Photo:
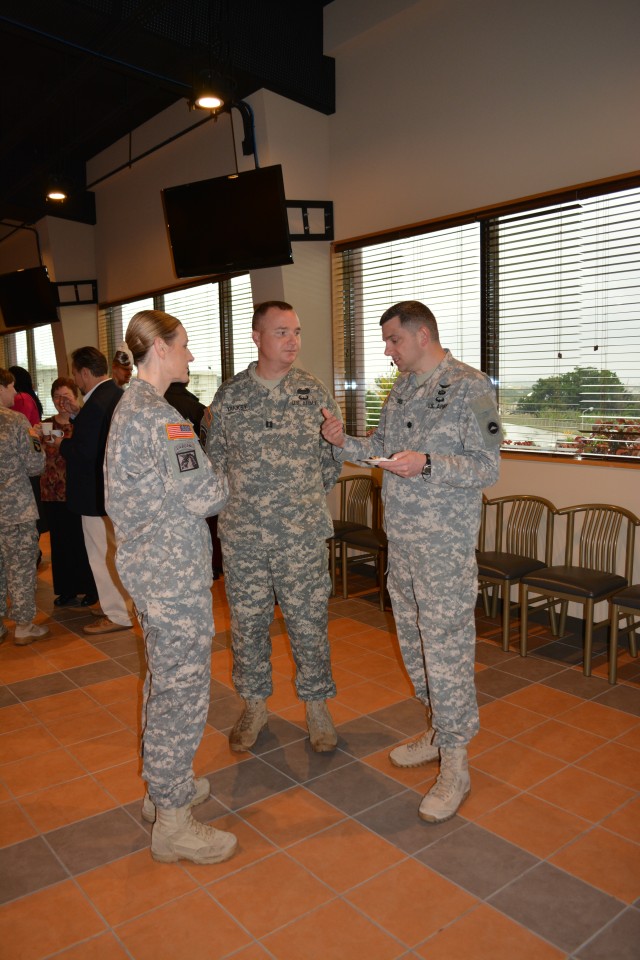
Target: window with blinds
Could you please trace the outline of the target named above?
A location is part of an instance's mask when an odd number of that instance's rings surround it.
[[[34,388],[42,404],[44,416],[51,416],[56,412],[51,397],[51,385],[58,375],[53,339],[50,324],[30,330],[3,335],[0,339],[0,365],[5,368],[16,365],[28,370],[31,375]]]
[[[249,361],[257,357],[257,351],[251,339],[251,323],[253,312],[250,278],[248,274],[229,279],[166,291],[153,296],[119,305],[111,305],[101,310],[99,320],[99,342],[102,350],[110,360],[122,340],[131,317],[140,310],[151,309],[162,310],[179,318],[189,336],[189,348],[195,357],[190,366],[189,389],[205,404],[209,405],[220,383],[248,365]]]
[[[438,320],[442,344],[461,360],[486,371],[496,385],[506,436],[505,448],[575,456],[640,457],[640,187],[636,183],[629,189],[605,192],[575,191],[561,202],[520,205],[516,212],[487,213],[451,227],[445,222],[387,240],[337,245],[334,255],[334,329],[335,389],[348,432],[361,436],[378,422],[380,409],[396,375],[384,353],[378,318],[390,305],[408,298],[427,302]]]

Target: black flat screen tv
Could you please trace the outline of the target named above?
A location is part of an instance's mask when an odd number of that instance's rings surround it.
[[[218,274],[283,265],[293,263],[281,165],[273,165],[236,174],[166,188],[161,191],[174,269],[177,278]]]
[[[39,266],[0,275],[0,330],[9,330],[28,329],[60,320],[58,313],[59,300],[56,286],[49,279],[46,267]]]

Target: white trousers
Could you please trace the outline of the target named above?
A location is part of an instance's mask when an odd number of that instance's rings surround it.
[[[82,525],[86,549],[95,582],[101,607],[105,616],[115,623],[129,626],[132,621],[132,602],[121,583],[115,564],[116,543],[113,525],[109,517],[82,515]]]

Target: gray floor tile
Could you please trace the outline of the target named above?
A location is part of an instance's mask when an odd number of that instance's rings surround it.
[[[46,835],[47,841],[71,874],[75,875],[102,865],[146,847],[149,842],[148,834],[132,820],[123,809],[119,808],[52,831]]]
[[[496,698],[505,696],[523,688],[529,684],[528,680],[504,672],[494,667],[488,667],[488,668],[476,674],[475,680],[477,693],[482,693]]]
[[[626,960],[637,960],[640,955],[640,911],[632,907],[625,911],[586,945],[575,954],[581,960]]]
[[[405,738],[413,736],[422,732],[426,729],[426,713],[424,705],[417,700],[413,698],[402,701],[369,714],[371,718],[394,730],[399,731]]]
[[[465,822],[457,816],[444,823],[438,824],[426,823],[419,818],[418,811],[422,795],[412,790],[405,791],[356,816],[357,820],[408,854],[413,854],[464,826]]]
[[[339,739],[338,747],[356,758],[360,758],[392,746],[405,737],[397,731],[367,716],[362,716],[341,725],[337,728]],[[421,715],[424,716],[422,708]]]
[[[573,952],[589,939],[618,914],[623,906],[621,902],[545,862],[523,876],[489,899],[490,904],[563,950]]]
[[[529,656],[550,659],[568,665],[574,665],[582,662],[582,650],[560,641],[553,641],[535,649],[529,649]]]
[[[262,730],[257,742],[250,752],[257,756],[261,756],[272,751],[276,751],[288,744],[307,739],[307,731],[277,715],[269,713],[267,727]]]
[[[0,904],[38,890],[67,878],[68,874],[42,838],[38,837],[0,849]]]
[[[25,702],[74,689],[76,685],[71,678],[62,673],[55,673],[41,676],[31,679],[10,684],[8,688],[18,700]]]
[[[495,667],[502,672],[523,678],[533,682],[538,682],[552,676],[566,672],[568,668],[563,665],[556,662],[534,658],[529,656],[525,658],[518,656],[499,664],[495,664]]]
[[[470,823],[460,829],[438,841],[416,855],[417,859],[480,898],[486,898],[540,862],[537,858],[474,824]]]
[[[316,753],[311,747],[308,739],[299,739],[275,750],[262,754],[262,759],[284,774],[297,782],[306,784],[310,781],[340,767],[353,762],[353,758],[339,749],[329,753]]]
[[[2,707],[14,705],[20,702],[17,696],[5,685],[0,685],[0,708]]]
[[[79,687],[81,687],[117,678],[126,675],[129,671],[117,662],[113,660],[106,660],[84,666],[71,668],[64,671],[64,675]]]
[[[640,689],[636,689],[629,686],[620,685],[610,686],[607,682],[607,689],[595,699],[597,703],[638,716],[640,716]]]
[[[592,699],[602,693],[609,688],[608,682],[598,677],[584,677],[582,670],[568,669],[542,680],[542,683],[555,689],[586,699]]]
[[[112,661],[116,664],[120,666],[128,672],[140,677],[143,677],[146,671],[146,666],[142,654],[135,653],[118,657],[116,661]]]
[[[107,635],[94,644],[96,648],[109,657],[114,658],[125,656],[131,654],[136,654],[140,657],[144,657],[144,645],[142,639],[129,632],[118,634]]]
[[[211,704],[208,711],[207,720],[212,726],[221,731],[227,732],[233,727],[241,712],[241,706],[238,698],[234,696],[221,699],[215,699]]]
[[[213,795],[229,809],[236,810],[294,786],[294,781],[257,757],[242,762],[208,775]]]
[[[476,661],[488,666],[496,665],[501,665],[509,661],[513,661],[517,655],[513,651],[505,652],[496,644],[485,642],[479,639],[476,645]]]
[[[240,699],[236,692],[215,679],[211,679],[210,696],[212,702],[217,700],[232,699],[239,707]]]
[[[400,783],[362,763],[355,761],[308,783],[308,789],[347,814],[354,815],[406,789]]]

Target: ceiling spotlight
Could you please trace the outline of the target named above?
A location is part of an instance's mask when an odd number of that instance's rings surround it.
[[[60,202],[64,201],[68,198],[68,194],[59,177],[55,176],[51,176],[47,182],[46,193],[46,198],[51,201]]]
[[[224,99],[221,93],[219,80],[212,71],[207,70],[202,75],[198,82],[194,83],[192,98],[190,102],[193,107],[211,111],[215,111],[221,109],[224,105]]]

